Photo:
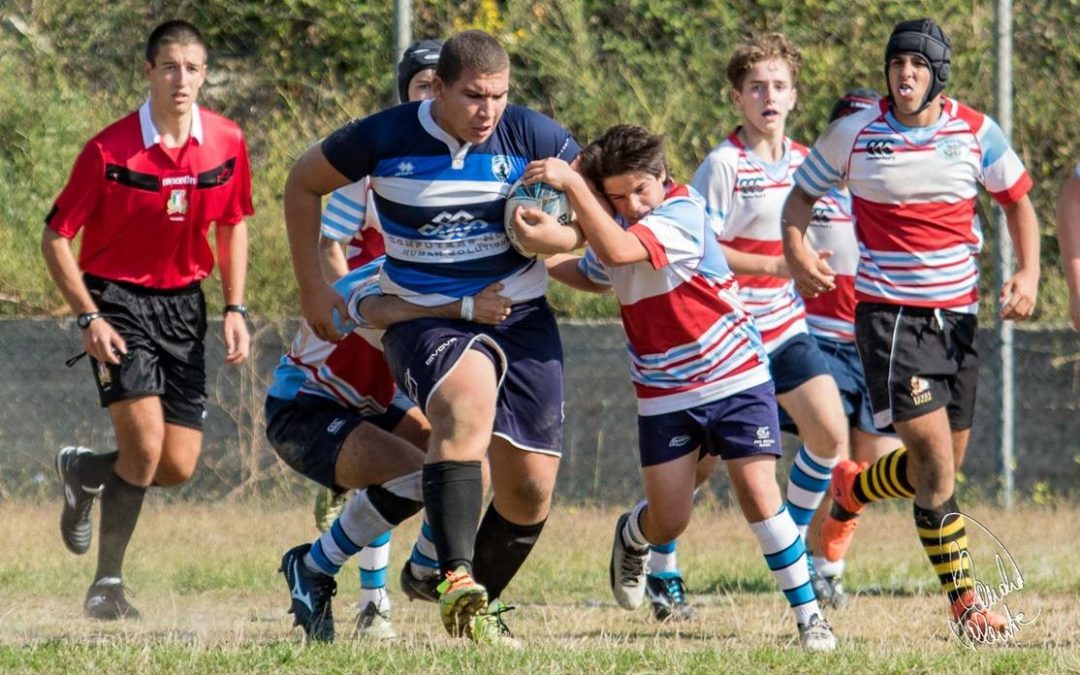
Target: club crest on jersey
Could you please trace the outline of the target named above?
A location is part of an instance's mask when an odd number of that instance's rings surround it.
[[[956,138],[946,138],[939,141],[936,145],[936,151],[943,158],[954,161],[962,158],[968,149],[967,145],[962,139]]]
[[[492,173],[497,180],[504,182],[509,183],[512,166],[509,157],[505,155],[493,155],[491,161],[491,165]]]
[[[188,210],[188,204],[187,191],[183,189],[173,189],[170,194],[169,198],[166,205],[166,211],[168,216],[179,215],[184,216]]]

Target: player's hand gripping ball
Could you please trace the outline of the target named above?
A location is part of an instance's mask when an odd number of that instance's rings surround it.
[[[535,253],[526,250],[517,236],[512,224],[517,207],[525,209],[535,208],[551,216],[562,225],[570,225],[573,219],[573,214],[568,197],[562,192],[541,181],[525,186],[520,179],[510,189],[506,202],[504,217],[504,226],[507,237],[512,247],[522,255],[529,258],[537,257]]]

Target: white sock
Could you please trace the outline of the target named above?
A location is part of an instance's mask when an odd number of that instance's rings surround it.
[[[640,523],[640,516],[647,506],[647,502],[642,499],[631,511],[628,519],[622,533],[623,541],[626,546],[632,549],[638,550],[645,549],[649,546],[649,542],[645,537],[641,530]]]
[[[347,560],[384,533],[392,529],[392,525],[386,521],[371,502],[366,490],[361,490],[351,497],[340,515],[326,532],[313,544],[309,553],[305,555],[304,562],[309,569],[331,575],[335,575]]]
[[[647,562],[647,572],[648,576],[665,577],[678,576],[679,574],[676,545],[676,541],[672,540],[666,544],[650,544],[650,553]]]
[[[748,524],[758,540],[768,566],[796,615],[797,623],[805,625],[814,614],[822,615],[810,583],[804,543],[786,507],[782,506],[780,511],[774,516],[764,521]]]
[[[845,567],[845,560],[841,560],[833,562],[824,557],[813,555],[814,567],[822,577],[833,577],[843,574]]]
[[[389,597],[386,591],[387,575],[387,569],[389,565],[391,536],[390,532],[386,532],[361,550],[358,555],[359,571],[361,588],[360,597],[360,606],[362,610],[369,602],[373,602],[380,611],[388,611],[390,607]]]

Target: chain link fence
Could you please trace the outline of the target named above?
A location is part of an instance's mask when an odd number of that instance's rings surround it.
[[[52,462],[59,445],[80,444],[107,451],[115,442],[107,412],[99,407],[86,359],[69,369],[63,361],[80,349],[78,331],[72,320],[0,320],[0,350],[8,356],[0,362],[0,407],[4,421],[0,433],[0,497],[53,495],[57,489]],[[637,457],[636,407],[629,379],[624,333],[618,322],[561,322],[566,358],[566,427],[563,459],[556,494],[565,501],[628,504],[641,494]],[[209,400],[204,450],[197,475],[170,497],[224,498],[239,495],[291,493],[306,485],[275,457],[264,437],[263,399],[273,370],[295,329],[295,322],[257,323],[252,360],[238,368],[224,366],[219,323],[212,323],[208,336]],[[1060,497],[1080,495],[1080,340],[1067,329],[1018,330],[1016,334],[1016,496],[1044,503]],[[962,490],[976,497],[995,498],[1000,495],[1002,465],[997,455],[1000,409],[995,336],[985,328],[978,337],[982,364],[975,424],[965,465]],[[728,484],[721,472],[710,481],[714,494],[726,501]]]

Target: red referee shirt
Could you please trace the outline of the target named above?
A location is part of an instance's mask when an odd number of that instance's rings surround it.
[[[215,261],[207,236],[210,224],[233,225],[252,214],[249,159],[241,129],[230,120],[194,105],[190,138],[183,148],[166,151],[152,122],[148,101],[138,110],[109,126],[88,142],[74,164],[71,175],[46,219],[47,226],[70,240],[85,226],[79,257],[80,270],[98,277],[162,289],[182,287],[209,276]]]

